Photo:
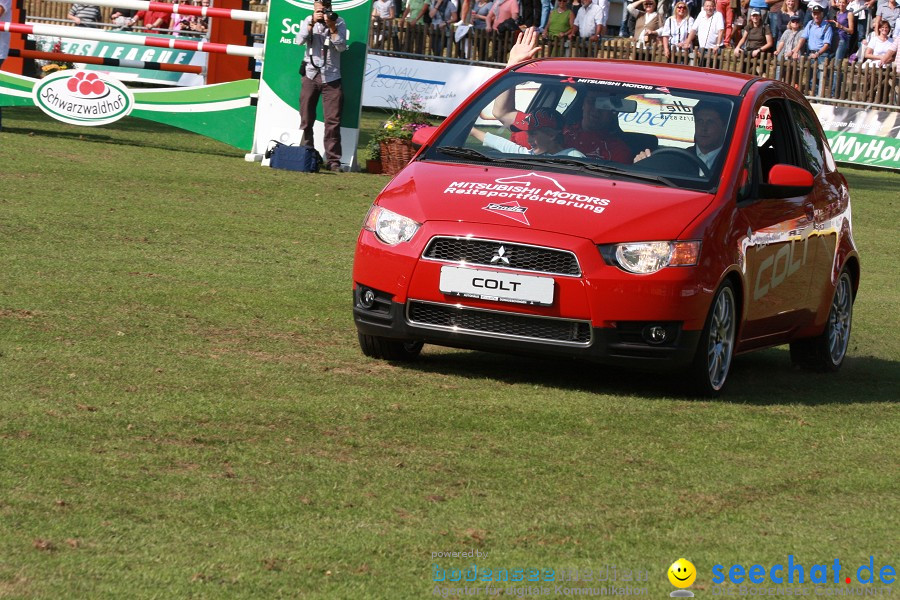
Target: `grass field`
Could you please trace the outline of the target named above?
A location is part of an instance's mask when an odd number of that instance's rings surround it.
[[[81,129],[53,122],[32,109],[4,109],[0,141],[0,598],[410,598],[432,596],[434,567],[601,569],[606,565],[649,571],[648,596],[662,598],[672,591],[664,570],[681,555],[695,563],[699,573],[694,593],[710,598],[712,565],[785,563],[789,554],[804,563],[898,564],[900,332],[896,234],[900,175],[844,168],[854,194],[854,225],[864,267],[849,356],[841,373],[826,377],[792,370],[783,347],[737,358],[726,395],[715,402],[674,397],[672,382],[599,367],[428,347],[417,365],[399,366],[365,359],[358,350],[351,315],[350,277],[354,244],[362,218],[387,177],[358,174],[304,175],[244,163],[241,152],[197,136],[130,119],[111,128]],[[432,552],[473,550],[488,554],[479,558],[433,558]]]

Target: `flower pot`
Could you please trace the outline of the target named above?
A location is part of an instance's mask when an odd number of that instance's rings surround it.
[[[410,140],[400,139],[389,139],[381,142],[381,156],[384,173],[393,176],[405,167],[416,152]]]
[[[370,174],[383,174],[383,164],[381,159],[370,159],[366,161],[366,171]]]

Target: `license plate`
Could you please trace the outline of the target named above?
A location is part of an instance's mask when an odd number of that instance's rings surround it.
[[[457,267],[442,266],[439,289],[443,293],[478,299],[540,305],[553,305],[555,281],[550,277],[541,277]]]

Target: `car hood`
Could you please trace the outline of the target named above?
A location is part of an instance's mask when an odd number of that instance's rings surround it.
[[[420,222],[447,221],[514,226],[578,236],[600,243],[635,240],[656,240],[675,239],[693,219],[708,206],[714,196],[708,193],[596,176],[523,169],[488,167],[476,165],[417,161],[409,165],[382,191],[378,201],[380,205]]]

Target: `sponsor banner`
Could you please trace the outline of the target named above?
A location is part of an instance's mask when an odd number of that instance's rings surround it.
[[[63,122],[76,125],[91,126],[105,125],[116,121],[129,114],[134,106],[134,100],[130,91],[123,85],[115,80],[101,79],[97,74],[71,71],[49,75],[33,87],[33,97],[35,105],[48,115]]]
[[[206,67],[208,55],[204,52],[177,49],[159,48],[92,40],[31,35],[29,39],[34,39],[38,48],[43,51],[53,51],[58,41],[60,46],[57,51],[76,55],[150,62],[170,63]],[[121,67],[76,64],[77,69],[101,73],[110,78],[114,78],[123,81],[136,81],[163,85],[182,86],[196,86],[205,84],[203,76],[197,74],[159,71]],[[135,32],[116,32],[141,37],[147,37]],[[153,37],[170,38],[174,36],[154,35]]]
[[[858,108],[840,107],[821,104],[812,104],[814,109],[828,137],[835,159],[839,162],[893,169],[900,169],[900,112]]]
[[[369,107],[396,108],[403,96],[417,96],[423,101],[426,113],[439,116],[447,116],[454,110],[472,93],[487,80],[501,70],[496,68],[370,55],[367,59],[363,87],[363,105]]]

